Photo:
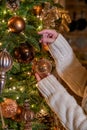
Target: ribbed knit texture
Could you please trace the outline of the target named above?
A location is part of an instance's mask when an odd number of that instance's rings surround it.
[[[87,130],[87,118],[82,109],[76,102],[74,98],[71,96],[69,94],[65,89],[53,75],[49,75],[49,76],[45,78],[38,82],[38,88],[39,90],[45,98],[46,100],[46,101],[52,110],[56,113],[60,120],[63,125],[69,130]]]
[[[55,61],[56,66],[56,70],[57,70],[59,76],[65,81],[72,91],[76,92],[74,93],[76,94],[82,97],[83,97],[85,87],[87,79],[87,71],[81,64],[74,54],[72,49],[69,44],[61,34],[59,34],[57,40],[56,38],[55,42],[49,45],[49,50]]]

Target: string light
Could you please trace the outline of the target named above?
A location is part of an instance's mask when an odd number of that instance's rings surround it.
[[[36,84],[36,87],[38,87],[38,84]]]
[[[40,113],[45,114],[46,113],[44,109],[41,109]]]
[[[9,88],[10,92],[12,89],[13,88]]]
[[[16,90],[16,87],[14,85],[13,90]]]
[[[18,100],[19,98],[17,95],[16,99]]]
[[[12,77],[10,77],[9,80],[12,80]]]
[[[20,90],[22,92],[24,92],[24,87],[21,87]]]
[[[2,46],[2,43],[0,41],[0,46]]]
[[[3,12],[4,15],[7,13],[5,9]]]
[[[6,22],[4,21],[6,20],[2,20],[2,23]]]

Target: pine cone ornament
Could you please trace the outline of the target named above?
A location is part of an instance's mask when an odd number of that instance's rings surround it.
[[[18,9],[20,4],[20,0],[6,0],[6,4],[7,8],[12,9],[10,10],[14,11]]]

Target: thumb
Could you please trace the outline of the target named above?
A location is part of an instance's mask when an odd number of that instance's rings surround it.
[[[38,82],[41,80],[41,79],[38,73],[35,73],[35,76]]]

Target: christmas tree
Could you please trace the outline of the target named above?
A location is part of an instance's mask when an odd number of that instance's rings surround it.
[[[51,0],[0,0],[0,94],[0,113],[1,117],[0,124],[0,129],[23,130],[46,130],[54,128],[55,125],[53,116],[54,118],[55,116],[53,112],[52,114],[50,109],[46,104],[41,94],[38,92],[37,87],[37,82],[34,75],[34,72],[36,68],[37,62],[40,58],[42,60],[43,58],[47,59],[48,62],[45,63],[46,67],[46,71],[50,71],[49,68],[49,63],[50,61],[53,67],[55,66],[53,60],[48,51],[48,47],[46,46],[42,46],[39,42],[40,36],[38,35],[38,31],[45,28],[55,28],[59,31],[67,31],[69,30],[67,25],[70,21],[70,18],[68,14],[68,11],[64,10],[62,6],[57,2],[59,1]],[[42,69],[45,71],[45,69],[43,66],[44,61],[42,62],[42,68],[38,69]],[[38,63],[40,67],[41,63]]]

